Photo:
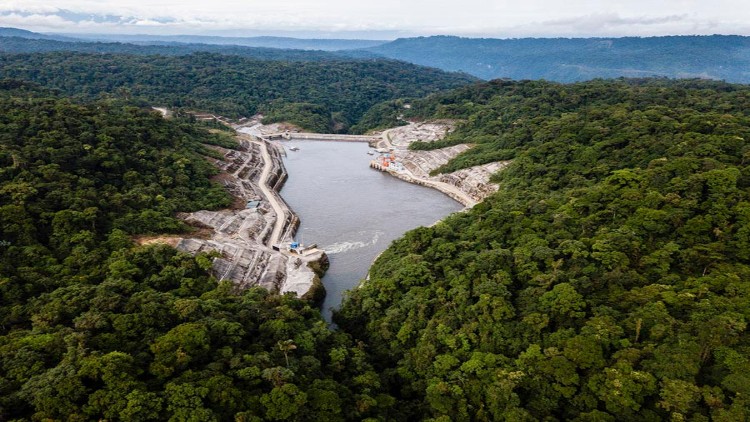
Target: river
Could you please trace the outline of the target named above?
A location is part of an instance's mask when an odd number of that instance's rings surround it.
[[[367,143],[315,141],[284,141],[288,154],[284,160],[289,177],[280,194],[302,221],[296,239],[306,244],[317,243],[330,257],[330,267],[322,280],[327,292],[322,311],[326,320],[330,322],[332,310],[340,305],[343,293],[357,286],[366,275],[375,257],[389,246],[392,241],[411,229],[425,225],[430,225],[450,214],[463,208],[461,204],[436,190],[404,182],[384,173],[369,168],[368,164],[373,157],[367,154]],[[290,151],[289,147],[297,147],[300,151]]]

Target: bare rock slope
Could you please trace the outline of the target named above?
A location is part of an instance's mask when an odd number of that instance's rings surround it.
[[[240,289],[258,285],[280,293],[294,292],[301,297],[307,295],[320,295],[321,283],[313,268],[325,267],[327,259],[323,251],[316,249],[290,248],[299,220],[278,194],[287,176],[279,150],[252,133],[238,134],[239,149],[235,150],[211,147],[224,155],[222,160],[213,160],[215,165],[220,168],[222,174],[218,178],[235,198],[235,208],[216,211],[203,210],[179,215],[186,222],[201,229],[203,236],[185,237],[159,240],[173,244],[180,250],[195,254],[201,252],[215,252],[213,267],[214,275],[220,280],[230,280]]]
[[[472,206],[497,190],[497,186],[490,182],[491,175],[508,165],[508,161],[495,162],[435,176],[430,176],[430,172],[447,163],[461,153],[471,148],[471,144],[462,144],[434,150],[424,151],[415,151],[407,150],[410,144],[417,141],[426,142],[433,142],[443,138],[454,129],[454,122],[442,120],[437,121],[413,123],[384,131],[378,147],[391,150],[398,165],[388,168],[389,173],[408,181],[436,188],[442,191],[467,206]]]

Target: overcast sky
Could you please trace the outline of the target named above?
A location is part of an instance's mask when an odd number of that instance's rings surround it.
[[[71,33],[80,32],[149,34],[283,35],[291,31],[327,37],[391,38],[402,36],[445,34],[504,38],[532,36],[594,36],[720,34],[750,35],[750,0],[413,0],[66,0],[0,0],[0,26],[14,27],[43,32]]]

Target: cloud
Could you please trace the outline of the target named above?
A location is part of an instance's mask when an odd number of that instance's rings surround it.
[[[671,34],[689,33],[695,29],[695,25],[688,14],[677,14],[658,16],[622,16],[617,13],[601,13],[547,20],[532,25],[539,28],[543,28],[545,32],[576,35],[608,35],[612,36],[623,35]]]
[[[321,31],[333,33],[372,31],[388,31],[405,35],[451,34],[469,36],[508,37],[547,36],[607,36],[728,33],[750,34],[749,24],[741,20],[742,8],[726,7],[734,0],[717,0],[711,5],[695,0],[680,0],[679,10],[672,1],[631,0],[627,3],[609,4],[596,0],[569,0],[565,3],[549,0],[527,0],[523,2],[474,0],[463,0],[459,4],[452,0],[357,0],[287,0],[281,1],[259,0],[161,0],[157,2],[142,0],[120,0],[116,3],[97,0],[0,0],[0,26],[14,26],[41,32],[172,33],[244,33],[299,31]]]
[[[600,13],[580,15],[512,25],[493,27],[451,28],[455,32],[468,36],[480,36],[486,34],[502,37],[608,37],[631,36],[688,35],[735,34],[750,35],[750,24],[743,21],[735,21],[730,19],[708,18],[697,18],[689,13],[664,15],[658,16],[649,15],[623,16],[618,13]]]
[[[9,13],[0,15],[0,26],[26,28],[44,28],[47,30],[58,30],[65,29],[70,27],[71,22],[64,19],[57,15],[41,14],[28,14]]]
[[[76,23],[81,22],[104,23],[111,23],[116,24],[121,23],[125,23],[130,19],[121,16],[110,14],[100,15],[102,14],[81,13],[63,9],[56,12],[54,14],[68,21]]]
[[[545,26],[564,27],[571,27],[593,29],[600,29],[620,26],[643,25],[661,25],[666,23],[683,22],[689,18],[687,14],[660,16],[653,17],[645,16],[623,17],[616,13],[596,14],[543,21],[541,25]]]
[[[0,12],[8,13],[33,14],[48,14],[57,12],[59,8],[46,4],[41,3],[37,4],[20,1],[8,0],[10,1],[3,1],[0,5]]]

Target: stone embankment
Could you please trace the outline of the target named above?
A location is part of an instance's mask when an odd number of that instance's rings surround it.
[[[175,244],[178,249],[193,253],[213,251],[219,253],[214,262],[214,273],[220,280],[231,280],[240,288],[259,285],[274,291],[296,293],[300,296],[321,298],[324,293],[319,278],[327,266],[327,258],[323,250],[313,249],[290,250],[289,245],[293,241],[299,220],[278,193],[288,177],[281,157],[285,149],[277,142],[269,141],[269,137],[289,133],[292,139],[329,140],[337,135],[301,134],[298,128],[284,124],[261,125],[261,115],[235,122],[212,115],[206,117],[229,125],[238,131],[239,149],[233,150],[211,147],[223,154],[223,159],[214,161],[221,170],[220,180],[236,199],[234,208],[220,211],[201,211],[179,215],[187,222],[202,229],[209,236],[163,239],[158,240]],[[368,142],[380,149],[392,151],[397,165],[383,166],[382,156],[374,160],[370,166],[386,171],[406,181],[438,189],[469,208],[498,189],[489,180],[491,175],[509,163],[498,162],[431,177],[430,172],[446,163],[472,146],[465,144],[429,151],[410,151],[407,146],[416,141],[430,142],[441,139],[453,130],[453,123],[445,121],[423,123],[412,123],[406,126],[387,130],[378,136],[356,137],[339,137],[343,141]]]
[[[350,142],[363,142],[370,143],[377,142],[380,138],[377,136],[362,135],[328,134],[293,132],[285,132],[281,133],[271,133],[267,135],[267,138],[271,140],[288,140],[327,141]]]
[[[314,248],[289,250],[300,221],[278,194],[287,178],[287,173],[278,148],[270,147],[265,140],[248,134],[239,134],[237,138],[239,143],[238,149],[232,150],[211,146],[224,156],[221,160],[211,159],[221,172],[217,178],[235,198],[235,206],[231,209],[212,211],[205,210],[177,215],[189,224],[198,228],[202,236],[174,238],[159,237],[158,241],[173,244],[177,249],[195,254],[201,252],[214,252],[218,255],[213,260],[213,273],[220,280],[230,280],[240,289],[258,285],[280,293],[294,292],[301,297],[313,297],[319,301],[325,295],[319,279],[327,265],[327,258],[324,252]],[[143,239],[144,244],[155,239]]]
[[[442,139],[454,129],[453,121],[434,121],[432,122],[413,123],[384,131],[381,135],[381,139],[377,144],[378,148],[391,151],[395,165],[383,166],[380,158],[372,161],[371,167],[385,171],[403,180],[438,189],[467,207],[471,207],[496,191],[498,187],[490,182],[491,175],[508,165],[508,161],[496,162],[460,170],[450,173],[430,176],[430,172],[447,163],[461,153],[471,148],[471,144],[461,144],[439,149],[424,151],[413,151],[408,149],[410,144],[417,141],[432,142]]]

